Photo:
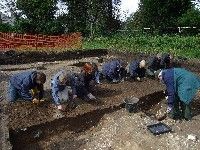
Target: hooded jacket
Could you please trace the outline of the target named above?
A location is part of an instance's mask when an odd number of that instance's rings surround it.
[[[43,86],[36,83],[36,79],[37,73],[36,71],[26,71],[28,72],[24,72],[13,75],[10,79],[10,84],[18,90],[22,98],[27,100],[31,100],[33,99],[32,95],[30,91],[31,89],[38,88],[39,92],[39,98],[40,100],[43,96]]]

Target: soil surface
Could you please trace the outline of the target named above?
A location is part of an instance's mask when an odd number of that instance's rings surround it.
[[[69,71],[80,72],[80,66],[85,62],[96,62],[106,61],[115,58],[119,58],[130,62],[134,58],[147,58],[144,54],[139,55],[127,53],[110,53],[107,55],[98,55],[98,57],[88,57],[80,59],[57,61],[53,61],[34,63],[27,63],[33,61],[27,61],[26,64],[6,65],[1,65],[0,68],[1,83],[0,92],[3,99],[0,103],[2,107],[2,113],[9,116],[7,120],[10,136],[10,141],[14,149],[24,150],[35,149],[50,149],[54,150],[67,149],[73,150],[82,149],[100,150],[125,149],[181,149],[200,149],[200,145],[198,139],[200,136],[199,117],[200,103],[197,98],[193,103],[193,110],[194,116],[192,121],[174,121],[168,118],[162,121],[172,128],[173,132],[157,136],[152,135],[147,129],[147,125],[158,122],[155,118],[156,112],[167,107],[163,92],[164,86],[157,80],[146,78],[141,82],[135,82],[129,79],[124,82],[116,84],[111,84],[104,81],[100,84],[92,88],[93,93],[98,99],[93,102],[87,102],[80,100],[76,100],[77,107],[73,109],[68,108],[66,112],[61,112],[56,109],[51,100],[50,89],[50,82],[53,75],[58,71],[63,68]],[[7,82],[10,75],[28,69],[37,69],[43,71],[47,76],[47,81],[45,84],[45,102],[39,105],[35,105],[29,102],[25,102],[21,101],[11,104],[6,101]],[[134,96],[140,99],[137,113],[128,113],[125,109],[123,99]],[[193,71],[198,74],[200,73],[198,61],[193,61],[178,59],[177,64],[185,67]],[[195,140],[191,140],[188,135],[195,137]],[[102,64],[98,63],[100,69]]]

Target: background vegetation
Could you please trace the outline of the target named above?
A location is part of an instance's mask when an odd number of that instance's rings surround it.
[[[14,16],[15,20],[14,24],[12,25],[6,23],[0,22],[0,32],[10,32],[38,34],[58,35],[73,32],[81,32],[84,38],[83,48],[87,49],[98,48],[107,48],[117,50],[123,50],[149,52],[153,53],[159,51],[171,51],[176,54],[194,58],[200,58],[200,35],[199,37],[200,29],[200,8],[194,5],[194,1],[188,0],[140,0],[139,6],[138,10],[134,13],[125,21],[121,21],[119,11],[121,0],[73,0],[4,0],[4,3],[0,3],[2,8],[7,7],[12,16]],[[58,10],[58,1],[67,7],[67,10],[63,13],[56,13]],[[181,31],[179,27],[192,27],[190,28],[182,28]],[[200,4],[200,2],[197,0],[197,4]],[[143,30],[147,28],[149,30]]]

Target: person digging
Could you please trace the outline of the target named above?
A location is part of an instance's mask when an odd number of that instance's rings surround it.
[[[139,60],[134,60],[130,63],[129,67],[129,71],[128,71],[130,75],[131,79],[133,79],[138,81],[142,81],[142,78],[146,77],[145,76],[146,69],[145,68],[146,63],[145,60],[137,61]]]
[[[165,114],[164,115],[168,116],[173,119],[179,119],[183,118],[186,120],[191,120],[192,116],[191,109],[191,103],[196,95],[200,87],[200,77],[199,77],[191,72],[186,70],[182,68],[170,68],[172,69],[167,69],[160,72],[158,76],[161,82],[165,84],[166,86],[167,102],[168,106]]]
[[[89,92],[85,86],[84,74],[82,73],[77,74],[75,73],[67,73],[66,71],[62,70],[55,75],[54,76],[51,82],[51,89],[53,100],[58,110],[64,111],[66,110],[66,106],[71,104],[71,108],[75,108],[76,106],[75,99],[78,98],[79,98],[90,101],[91,100],[95,100],[96,98]]]
[[[46,76],[43,72],[31,71],[26,71],[28,72],[24,72],[13,75],[9,80],[8,91],[8,101],[10,102],[14,102],[20,99],[33,102],[34,103],[38,103],[42,100],[44,91],[43,86],[43,85],[46,81]]]

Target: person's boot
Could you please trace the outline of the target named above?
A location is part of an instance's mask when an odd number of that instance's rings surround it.
[[[185,107],[183,110],[184,119],[187,121],[191,120],[192,119],[192,115],[190,106],[188,105],[183,106]]]

